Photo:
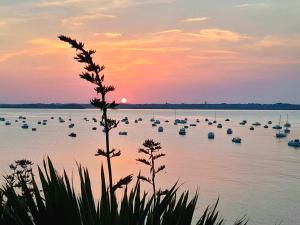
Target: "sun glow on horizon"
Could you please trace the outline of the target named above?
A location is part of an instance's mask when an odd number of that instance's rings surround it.
[[[127,99],[126,98],[122,98],[121,101],[121,103],[126,104],[127,103]]]

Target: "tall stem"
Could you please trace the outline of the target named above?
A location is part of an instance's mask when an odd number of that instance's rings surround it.
[[[105,108],[103,109],[104,125],[105,132],[106,144],[106,154],[107,162],[109,177],[110,196],[110,197],[112,201],[113,195],[113,191],[112,186],[113,188],[112,175],[112,170],[110,156],[110,151],[109,138],[109,134],[107,118],[107,109]],[[102,95],[102,98],[105,103],[105,97],[106,96]]]
[[[155,162],[153,156],[153,152],[151,149],[151,153],[152,167],[152,183],[153,191],[154,201],[154,205],[153,210],[156,204],[156,194],[155,179]]]

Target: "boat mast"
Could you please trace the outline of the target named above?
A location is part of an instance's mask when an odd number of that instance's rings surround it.
[[[280,115],[279,122],[279,127],[281,123],[281,113]]]

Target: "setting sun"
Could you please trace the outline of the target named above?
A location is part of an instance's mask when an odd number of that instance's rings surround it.
[[[125,98],[123,98],[122,97],[121,102],[125,104],[126,102],[127,104],[127,99]]]

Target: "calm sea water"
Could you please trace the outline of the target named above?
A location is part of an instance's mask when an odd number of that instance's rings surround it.
[[[113,167],[115,178],[132,173],[136,175],[139,171],[146,172],[141,165],[136,163],[135,159],[139,157],[137,150],[146,138],[151,138],[162,143],[163,150],[168,156],[161,162],[166,164],[166,173],[160,175],[158,179],[159,184],[164,187],[170,186],[178,180],[183,184],[181,190],[189,189],[193,192],[199,189],[200,195],[198,211],[208,204],[212,204],[220,196],[220,210],[228,222],[246,214],[250,220],[250,225],[255,224],[263,225],[279,223],[290,225],[298,225],[300,220],[300,149],[288,147],[287,142],[292,139],[300,138],[300,111],[216,111],[217,121],[223,124],[223,128],[219,129],[204,122],[205,117],[213,120],[215,111],[187,110],[176,110],[177,118],[188,118],[188,123],[196,123],[196,119],[200,119],[200,123],[195,127],[188,128],[186,137],[178,135],[178,129],[183,126],[173,124],[175,116],[174,110],[116,110],[109,113],[113,117],[119,119],[128,116],[130,124],[121,123],[118,128],[112,131],[112,146],[122,150],[122,156],[113,162]],[[0,116],[12,122],[12,126],[6,126],[4,122],[0,122],[0,170],[2,174],[7,172],[7,166],[16,159],[27,158],[33,160],[35,164],[40,164],[45,156],[49,155],[58,169],[65,169],[70,173],[76,171],[76,161],[88,167],[93,180],[95,193],[99,194],[99,172],[102,159],[94,156],[97,148],[104,147],[104,135],[98,123],[94,123],[91,119],[93,117],[100,118],[97,110],[50,110],[0,109]],[[283,123],[288,113],[291,125],[291,133],[287,138],[279,140],[274,137],[276,130],[258,127],[253,131],[248,130],[251,123],[259,121],[263,125],[270,120],[277,124],[281,113]],[[26,116],[29,126],[37,128],[37,132],[21,129],[21,122],[14,122],[19,115]],[[164,132],[158,133],[157,128],[151,126],[150,119],[153,115],[157,119],[161,120]],[[242,144],[232,144],[231,139],[235,136],[242,137]],[[213,131],[216,135],[214,140],[207,140],[208,131]],[[68,120],[70,114],[75,125],[73,129],[68,128]],[[47,126],[37,125],[37,120],[48,119]],[[229,127],[233,129],[233,135],[227,135],[225,130]],[[77,138],[71,138],[67,135],[72,131],[77,133]],[[118,131],[128,131],[128,136],[119,136]],[[245,119],[249,122],[246,126],[240,126],[239,122]],[[58,116],[65,118],[65,123],[58,123]],[[143,121],[136,124],[133,120],[142,117]],[[89,118],[89,122],[83,121],[84,116]],[[95,126],[99,127],[96,132],[91,129]],[[225,118],[230,118],[231,122],[224,122]],[[165,120],[170,120],[170,123],[164,123]],[[145,190],[150,188],[144,184]],[[52,115],[55,119],[51,120]]]

